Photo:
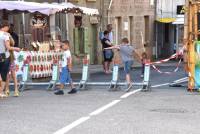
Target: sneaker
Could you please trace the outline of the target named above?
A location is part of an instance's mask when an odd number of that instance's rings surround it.
[[[59,89],[60,90],[57,90],[53,93],[56,95],[64,95],[64,91]]]
[[[128,85],[126,90],[125,88],[125,92],[129,92],[132,87],[132,83],[131,83],[129,84]]]
[[[67,93],[69,94],[73,94],[77,93],[77,92],[76,88],[73,88],[72,90]]]

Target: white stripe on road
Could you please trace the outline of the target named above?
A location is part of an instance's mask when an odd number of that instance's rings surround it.
[[[78,126],[91,118],[91,116],[94,116],[99,114],[115,105],[121,101],[122,100],[115,100],[110,103],[100,108],[89,114],[89,116],[85,117],[83,117],[73,122],[67,126],[62,128],[62,129],[59,130],[52,134],[65,134],[74,128]],[[135,90],[131,92],[125,94],[120,97],[120,99],[124,99],[142,90],[143,89],[138,89],[136,90]],[[151,87],[159,87],[171,84],[169,83],[164,83],[166,84],[155,85]]]
[[[164,84],[156,85],[150,87],[159,87],[169,85],[171,83],[166,83]]]
[[[134,94],[142,90],[143,89],[139,89],[135,90],[131,92],[129,92],[125,94],[120,97],[122,99],[129,97],[129,96]]]
[[[99,114],[106,110],[107,109],[115,105],[121,101],[122,100],[115,100],[110,103],[100,108],[89,114],[90,116],[94,116]]]
[[[89,115],[88,117],[83,117],[73,122],[69,125],[55,132],[54,134],[65,134],[66,133],[77,126],[86,121],[90,119]]]

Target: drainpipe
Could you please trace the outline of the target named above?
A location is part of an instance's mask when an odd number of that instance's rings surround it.
[[[180,51],[179,50],[179,26],[180,25],[176,24],[176,52]]]
[[[69,18],[67,13],[66,15],[66,28],[67,38],[69,41]],[[68,1],[69,0],[65,0],[66,4]]]
[[[22,13],[22,23],[21,21],[22,29],[22,40],[23,48],[26,48],[25,39],[25,15],[26,14]],[[25,1],[23,0],[17,0],[20,1]]]
[[[155,35],[156,33],[155,38],[155,46],[156,44],[155,52],[156,56],[155,54],[157,60],[158,56],[158,26],[156,21],[157,17],[157,0],[155,0]]]
[[[110,15],[110,11],[113,1],[114,0],[110,0],[110,2],[107,13],[108,15],[108,24],[112,23],[111,22]]]

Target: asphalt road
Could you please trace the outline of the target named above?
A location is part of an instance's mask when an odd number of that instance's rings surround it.
[[[90,89],[85,91],[81,91],[74,95],[55,96],[52,91],[46,91],[44,87],[39,86],[23,92],[19,98],[10,97],[5,99],[0,99],[0,134],[60,134],[64,133],[75,134],[199,134],[200,132],[199,128],[200,120],[200,103],[199,105],[200,98],[199,93],[193,93],[187,92],[186,88],[182,87],[171,87],[167,86],[160,86],[153,88],[151,92],[140,92],[140,87],[134,87],[127,95],[123,90],[114,92],[107,91],[107,87],[90,87]],[[168,83],[180,78],[185,77],[185,72],[181,69],[177,73],[169,75],[160,74],[152,70],[151,73],[151,82],[153,86]],[[111,79],[111,75],[105,75],[100,72],[91,75],[91,81],[108,81]],[[132,70],[132,77],[135,82],[141,82],[139,67]],[[160,67],[164,71],[169,71],[174,69],[174,67]],[[120,72],[120,80],[124,81],[124,76],[122,69]],[[79,76],[73,76],[75,81],[80,80]],[[65,93],[70,89],[66,88]]]

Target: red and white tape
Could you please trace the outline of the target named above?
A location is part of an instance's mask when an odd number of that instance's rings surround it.
[[[180,65],[182,60],[180,59],[175,69],[171,72],[164,72],[159,69],[154,65],[152,63],[152,67],[158,72],[162,74],[171,74],[177,72],[179,68],[179,64]]]
[[[167,62],[170,60],[175,58],[181,55],[183,55],[183,54],[185,47],[185,46],[181,48],[180,51],[176,53],[169,57],[169,58],[154,62],[147,63],[147,64],[152,66],[154,70],[155,69],[158,73],[165,74],[171,74],[177,72],[181,63],[182,59],[181,61],[181,58],[176,66],[176,68],[171,72],[164,72],[159,69],[155,66],[155,64],[159,64]]]

